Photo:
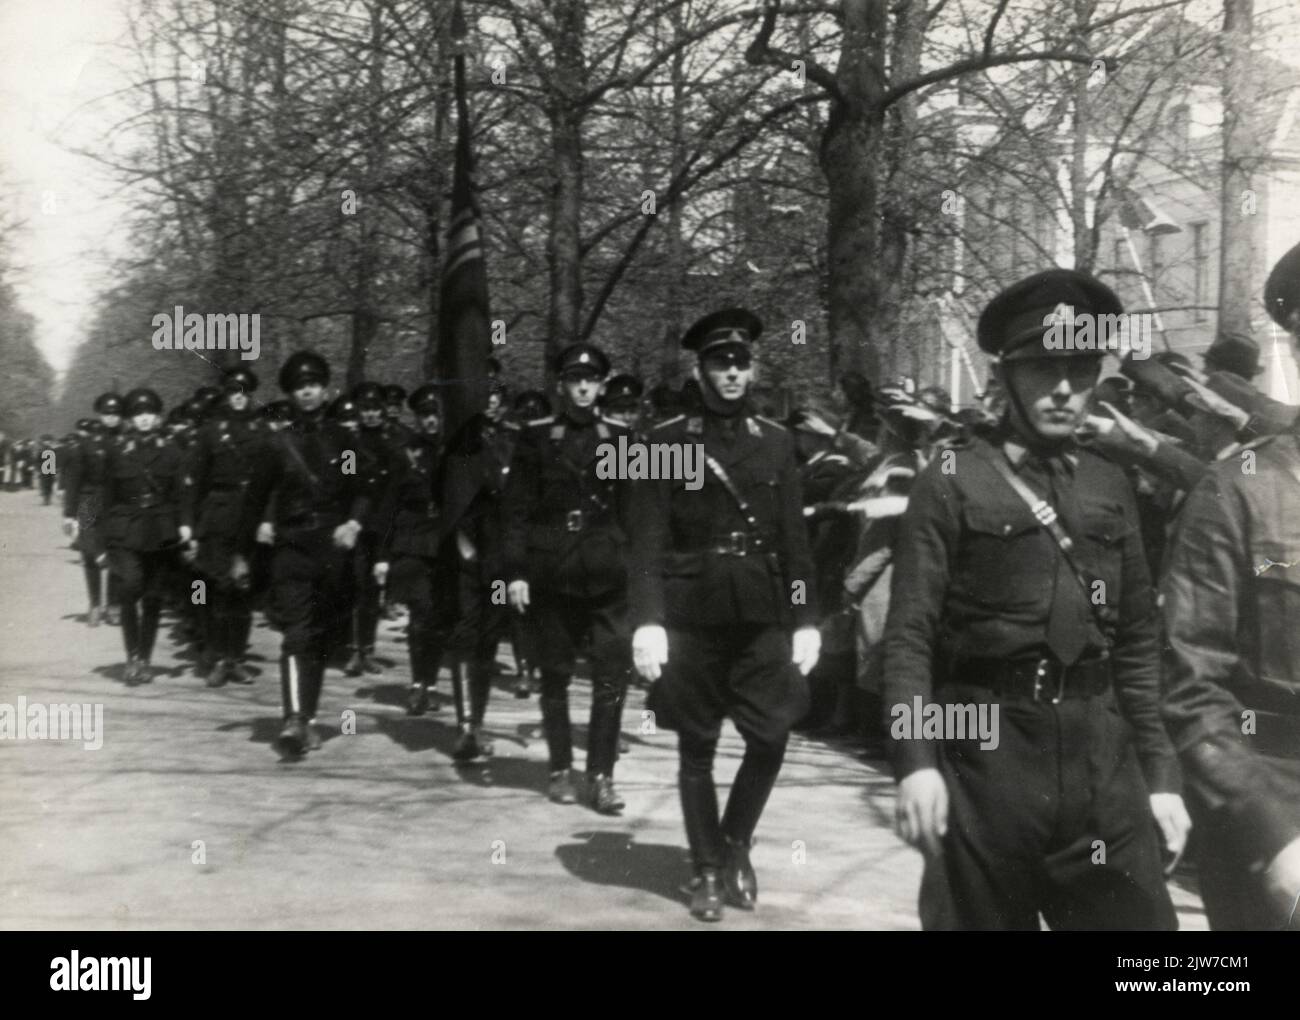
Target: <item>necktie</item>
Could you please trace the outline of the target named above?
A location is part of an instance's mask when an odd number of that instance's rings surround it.
[[[1049,648],[1062,664],[1069,665],[1075,662],[1088,643],[1090,610],[1085,595],[1064,556],[1053,539],[1055,572],[1052,600],[1047,623],[1046,640]],[[1049,501],[1059,514],[1069,495],[1064,474],[1064,465],[1055,458],[1046,458],[1041,462],[1048,481]]]

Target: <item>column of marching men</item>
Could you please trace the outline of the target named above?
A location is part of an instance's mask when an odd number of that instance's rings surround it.
[[[792,446],[783,426],[753,414],[745,401],[759,320],[738,308],[701,319],[683,339],[712,383],[692,412],[662,422],[666,440],[706,443],[721,481],[695,501],[680,481],[644,486],[597,472],[601,444],[649,438],[640,421],[644,388],[634,376],[611,374],[608,356],[593,344],[573,344],[557,356],[557,407],[541,391],[523,391],[508,408],[492,362],[487,406],[451,435],[444,434],[443,389],[431,381],[412,391],[366,381],[330,402],[331,366],[314,351],[292,353],[277,373],[282,398],[259,404],[259,377],[247,367],[234,368],[165,415],[162,399],[147,387],[100,397],[63,452],[64,526],[82,556],[91,626],[120,622],[128,686],[152,683],[155,644],[165,608],[174,610],[174,637],[193,654],[194,672],[210,687],[255,683],[247,658],[255,609],[281,634],[278,674],[284,718],[274,747],[292,761],[322,747],[318,714],[328,665],[355,676],[384,672],[374,653],[379,620],[407,609],[411,716],[429,712],[441,668],[448,668],[459,736],[452,757],[465,764],[492,753],[484,730],[498,643],[511,639],[518,667],[515,696],[539,695],[552,801],[617,815],[626,807],[614,784],[623,708],[633,663],[650,639],[664,662],[667,626],[682,646],[683,679],[659,708],[670,728],[683,727],[681,795],[695,870],[691,912],[705,920],[720,917],[724,893],[739,908],[753,909],[758,891],[747,850],[784,754],[786,734],[807,700],[791,678],[793,617],[782,586],[810,569]],[[730,713],[748,746],[740,776],[721,818],[712,781],[712,759],[722,718]],[[591,666],[592,700],[584,770],[576,770],[568,693],[579,655]],[[793,659],[805,673],[816,659],[817,632],[805,619],[795,636]],[[675,556],[677,564],[663,580],[629,587],[629,576]],[[636,531],[652,536],[653,546],[633,548]],[[717,678],[696,690],[697,675]]]
[[[586,343],[558,354],[556,401],[527,390],[509,406],[494,373],[486,408],[446,435],[441,386],[360,386],[329,403],[330,366],[310,350],[290,355],[277,375],[283,398],[256,407],[258,378],[238,368],[167,415],[152,390],[102,395],[62,452],[65,524],[81,554],[92,626],[121,619],[128,684],[148,683],[162,608],[171,603],[208,685],[251,682],[245,659],[254,608],[280,633],[281,754],[293,760],[322,746],[317,716],[328,664],[359,676],[383,670],[374,655],[378,621],[408,610],[409,714],[426,713],[442,667],[450,673],[461,763],[492,753],[484,728],[498,643],[514,644],[517,697],[539,692],[550,800],[616,815],[626,807],[614,783],[629,677],[651,685],[646,705],[677,738],[679,796],[692,865],[690,914],[714,922],[727,904],[752,911],[759,895],[749,851],[793,730],[856,717],[869,755],[894,759],[897,831],[926,858],[918,908],[928,928],[1169,928],[1177,923],[1166,885],[1195,824],[1198,877],[1212,927],[1293,927],[1300,888],[1300,677],[1293,609],[1300,608],[1300,418],[1253,387],[1260,351],[1248,337],[1220,333],[1198,369],[1173,351],[1120,359],[1119,374],[1102,378],[1103,352],[1048,344],[1045,329],[1061,307],[1114,321],[1123,308],[1109,287],[1075,270],[1048,269],[1004,288],[984,307],[975,332],[994,369],[981,405],[955,411],[943,392],[841,379],[849,411],[841,425],[823,405],[798,409],[781,424],[755,412],[753,354],[763,326],[749,310],[728,307],[696,321],[681,340],[698,362],[674,409]],[[602,450],[631,441],[702,452],[700,477],[629,479],[598,469]],[[896,732],[897,708],[999,708],[1002,733],[987,749],[967,734]],[[1263,298],[1276,325],[1300,337],[1300,244],[1272,269]],[[569,693],[579,655],[589,664],[592,694],[585,762],[575,763]],[[724,718],[741,734],[745,754],[723,805],[712,772]],[[650,428],[640,418],[647,397],[662,418]]]

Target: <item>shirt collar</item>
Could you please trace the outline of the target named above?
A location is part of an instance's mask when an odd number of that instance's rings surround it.
[[[1033,453],[1029,447],[1014,438],[1009,437],[1004,439],[1001,445],[1001,449],[1004,455],[1013,468],[1018,472],[1022,469],[1025,462]],[[1076,469],[1079,459],[1077,452],[1069,446],[1059,451],[1044,455],[1038,455],[1044,459],[1057,455],[1072,473]]]

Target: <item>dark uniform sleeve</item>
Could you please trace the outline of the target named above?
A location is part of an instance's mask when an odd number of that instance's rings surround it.
[[[1116,470],[1116,490],[1120,493],[1126,527],[1122,543],[1123,561],[1119,613],[1111,650],[1113,660],[1116,696],[1122,713],[1134,732],[1136,752],[1150,792],[1181,792],[1181,777],[1176,754],[1161,719],[1160,702],[1160,621],[1146,557],[1143,549],[1135,497],[1125,478]]]
[[[525,579],[527,574],[527,527],[537,504],[541,451],[541,426],[525,429],[514,451],[500,509],[503,533],[501,560],[506,582]]]
[[[374,514],[374,527],[378,538],[376,562],[385,562],[389,560],[395,535],[395,526],[398,504],[405,481],[410,468],[410,463],[405,455],[395,455],[392,459],[389,471]]]
[[[884,632],[884,705],[910,704],[916,695],[929,702],[933,686],[934,652],[939,643],[941,616],[950,575],[951,557],[960,533],[960,519],[955,484],[940,471],[940,463],[937,459],[919,476],[901,521],[894,559],[890,607]],[[900,780],[917,769],[937,767],[935,743],[923,740],[895,740],[895,775]]]
[[[668,549],[669,524],[672,484],[670,480],[637,479],[630,482],[627,488],[628,507],[627,526],[630,540],[628,596],[629,600],[629,623],[632,630],[645,625],[664,625],[666,619],[663,574],[664,555]],[[654,430],[649,438],[653,441],[669,441],[666,431]]]
[[[280,446],[286,439],[282,433],[272,433],[264,444],[259,444],[250,473],[248,489],[241,506],[241,517],[237,531],[244,555],[251,553],[255,546],[257,529],[262,522],[268,519],[267,511],[276,485],[279,461],[282,454]]]
[[[1189,497],[1174,541],[1163,587],[1164,611],[1169,640],[1168,684],[1163,703],[1164,717],[1184,766],[1190,791],[1231,826],[1255,861],[1264,864],[1300,834],[1300,807],[1289,790],[1278,789],[1270,769],[1242,735],[1243,707],[1232,689],[1250,674],[1237,649],[1244,581],[1252,570],[1242,497],[1213,470]]]
[[[210,431],[203,427],[192,447],[182,453],[182,470],[184,478],[180,500],[180,523],[184,526],[195,527],[198,516],[198,500],[207,488],[207,474],[211,461],[211,444]]]
[[[798,466],[794,454],[794,445],[787,433],[781,432],[783,453],[780,471],[780,513],[779,528],[781,547],[781,560],[784,577],[786,598],[793,598],[796,583],[800,583],[803,597],[792,605],[796,629],[817,626],[814,567],[806,523],[803,514],[802,488]]]
[[[84,452],[80,441],[68,446],[64,454],[62,465],[64,490],[63,497],[63,517],[68,518],[76,518],[84,461]]]

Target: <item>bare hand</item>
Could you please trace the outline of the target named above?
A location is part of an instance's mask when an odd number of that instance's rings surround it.
[[[275,532],[274,525],[270,522],[262,522],[258,527],[255,538],[258,544],[269,545],[273,545],[275,540]]]
[[[937,768],[922,768],[901,779],[899,786],[895,812],[897,833],[905,841],[932,854],[940,853],[942,837],[946,835],[949,801],[945,783]]]
[[[507,589],[508,601],[511,607],[521,614],[525,612],[530,603],[530,590],[528,582],[523,580],[510,581]]]
[[[379,561],[374,564],[373,571],[373,575],[376,582],[380,587],[385,586],[389,570],[389,563],[384,561]]]

